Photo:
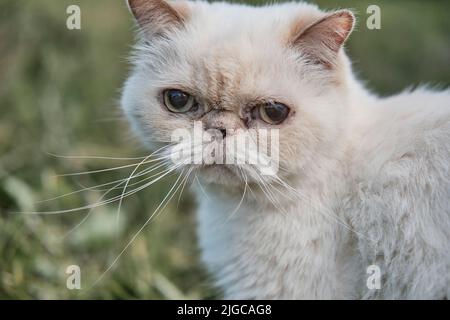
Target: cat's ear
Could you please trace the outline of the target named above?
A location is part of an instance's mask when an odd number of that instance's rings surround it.
[[[328,14],[324,17],[314,22],[299,32],[294,38],[293,45],[296,47],[311,60],[316,63],[322,64],[328,67],[332,67],[335,63],[339,51],[352,31],[355,23],[355,18],[352,12],[347,10],[342,10]]]
[[[135,18],[140,28],[146,36],[151,36],[163,34],[176,28],[182,27],[189,14],[189,7],[185,1],[170,2],[162,0],[127,0],[128,5],[131,12]]]

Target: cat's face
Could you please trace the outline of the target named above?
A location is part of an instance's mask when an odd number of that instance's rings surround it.
[[[330,151],[341,133],[345,122],[346,78],[350,70],[341,47],[353,28],[354,18],[350,12],[323,13],[313,5],[293,3],[256,8],[222,3],[191,2],[177,1],[169,3],[161,0],[129,0],[129,5],[140,27],[139,40],[133,60],[134,68],[124,88],[122,105],[134,128],[144,142],[150,146],[172,143],[175,129],[190,129],[201,123],[203,130],[216,129],[219,133],[222,143],[230,144],[232,139],[251,131],[257,141],[261,141],[261,131],[269,134],[267,151],[276,144],[271,151],[277,153],[277,166],[275,172],[279,177],[298,174],[319,157]],[[248,163],[207,165],[187,163],[181,167],[193,168],[208,181],[229,184],[244,184],[243,176],[250,181],[260,179],[258,165]],[[249,149],[249,154],[257,153],[257,149]],[[278,139],[270,133],[277,130]]]

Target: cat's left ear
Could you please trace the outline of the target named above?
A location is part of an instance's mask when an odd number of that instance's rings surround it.
[[[300,50],[307,58],[316,63],[319,63],[331,68],[335,65],[336,59],[341,48],[354,28],[355,22],[355,18],[352,12],[348,10],[342,10],[329,14],[315,22],[314,22],[302,30],[294,36],[292,44]]]
[[[131,12],[135,18],[140,28],[146,36],[151,36],[164,34],[174,29],[182,27],[189,15],[190,11],[186,1],[177,1],[155,0],[127,0],[128,6]]]

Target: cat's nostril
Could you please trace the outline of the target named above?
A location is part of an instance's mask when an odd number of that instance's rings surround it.
[[[214,131],[209,133],[211,133],[215,136],[217,136],[221,135],[222,137],[222,139],[226,137],[227,131],[226,133],[226,129],[217,127],[213,127],[215,128],[211,128],[206,131],[212,130]]]

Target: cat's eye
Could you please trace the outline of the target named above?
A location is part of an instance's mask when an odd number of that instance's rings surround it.
[[[163,92],[163,97],[165,106],[172,112],[176,113],[180,113],[187,112],[194,108],[196,104],[196,102],[193,96],[186,93],[180,90],[176,89],[168,89]]]
[[[269,102],[259,106],[259,114],[261,119],[267,123],[274,125],[282,123],[287,117],[289,114],[290,109],[285,105],[281,103],[275,102]]]

